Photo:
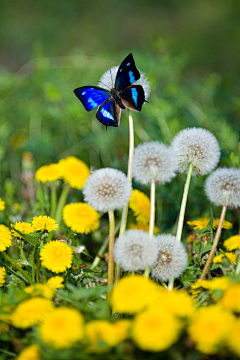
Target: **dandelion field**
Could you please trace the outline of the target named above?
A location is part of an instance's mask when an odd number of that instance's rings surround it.
[[[63,58],[48,58],[40,54],[16,75],[1,69],[2,94],[0,139],[1,143],[0,261],[0,359],[38,360],[99,359],[236,359],[240,357],[240,177],[239,140],[235,125],[227,121],[224,114],[226,104],[217,99],[218,79],[214,74],[204,79],[184,80],[184,61],[167,53],[160,56],[134,54],[137,67],[145,73],[152,89],[148,101],[139,112],[123,110],[119,128],[109,127],[107,131],[97,120],[94,111],[88,114],[72,93],[74,87],[90,83],[95,84],[105,70],[117,64],[100,57],[95,59],[82,55]]]

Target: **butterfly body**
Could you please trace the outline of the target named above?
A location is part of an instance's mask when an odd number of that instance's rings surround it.
[[[107,89],[95,86],[84,86],[76,89],[73,91],[88,112],[98,107],[96,115],[97,119],[106,127],[111,126],[117,127],[120,123],[121,109],[125,109],[128,108],[137,111],[141,111],[142,105],[146,101],[143,87],[140,85],[133,85],[141,76],[135,64],[132,54],[129,54],[123,61],[119,67],[116,75],[115,82],[111,88]],[[110,69],[110,74],[112,75]]]

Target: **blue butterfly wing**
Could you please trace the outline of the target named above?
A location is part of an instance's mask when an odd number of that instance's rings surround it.
[[[117,73],[115,82],[115,86],[116,90],[120,91],[125,89],[139,79],[141,75],[136,66],[135,63],[132,53],[130,53],[123,61],[119,67]]]
[[[82,103],[86,110],[90,111],[94,109],[105,102],[108,99],[110,95],[108,91],[96,86],[84,86],[78,88],[74,90],[74,93]]]
[[[120,123],[121,110],[119,106],[116,104],[115,100],[110,100],[112,101],[107,101],[99,107],[97,112],[96,115],[97,119],[104,125],[107,127],[110,126],[118,127]]]
[[[120,93],[120,96],[123,103],[125,107],[137,111],[141,111],[143,103],[146,101],[145,98],[145,94],[142,86],[140,85],[133,85],[131,86],[130,86],[124,91]]]

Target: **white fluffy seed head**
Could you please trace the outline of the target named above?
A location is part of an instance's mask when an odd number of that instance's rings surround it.
[[[107,89],[105,90],[109,90],[115,87],[115,81],[117,73],[119,66],[115,66],[105,72],[100,79],[100,85],[101,87]],[[140,71],[140,75],[141,75],[140,79],[133,83],[135,85],[140,85],[143,87],[145,95],[145,97],[146,101],[149,97],[150,93],[150,84],[145,74]]]
[[[123,270],[128,271],[133,271],[144,270],[149,266],[151,267],[157,259],[157,250],[156,246],[155,237],[151,238],[147,232],[140,230],[127,230],[125,234],[119,237],[116,241],[114,248],[114,257],[115,261]]]
[[[205,183],[205,191],[207,196],[210,201],[217,205],[221,206],[226,205],[232,208],[236,208],[240,207],[240,169],[230,168],[219,168],[213,172],[207,179]]]
[[[178,164],[179,172],[183,173],[188,170],[189,164],[192,163],[193,167],[193,175],[204,175],[208,173],[214,169],[217,165],[219,161],[220,157],[220,150],[218,142],[214,135],[210,132],[202,128],[194,128],[196,127],[182,130],[177,134],[173,140],[171,145],[172,149],[176,152],[178,159]]]
[[[124,173],[118,170],[110,168],[103,168],[105,169],[95,170],[87,179],[83,189],[84,198],[87,203],[97,211],[102,211],[106,212],[112,210],[121,209],[126,206],[129,201],[131,195],[132,189],[131,185],[129,181]]]
[[[182,243],[176,240],[175,236],[168,234],[162,234],[164,235],[159,235],[155,237],[156,241],[157,251],[157,259],[152,268],[152,276],[163,281],[168,281],[174,278],[178,278],[184,271],[186,267],[187,263],[187,254],[185,249]]]
[[[133,176],[137,182],[144,184],[150,184],[153,179],[155,182],[163,184],[169,182],[176,176],[176,172],[178,168],[177,162],[177,158],[175,152],[169,147],[164,144],[155,141],[151,142],[147,142],[136,147],[134,151],[133,164]]]

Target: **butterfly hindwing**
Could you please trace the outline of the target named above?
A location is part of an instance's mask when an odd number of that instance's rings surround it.
[[[141,85],[133,85],[131,86],[130,86],[124,91],[120,94],[121,99],[125,107],[137,111],[141,111],[142,106],[145,101],[145,96],[143,88]]]
[[[135,63],[132,53],[130,53],[123,61],[119,67],[117,73],[115,83],[115,88],[119,91],[126,89],[128,87],[140,78],[141,75],[136,66]]]
[[[118,127],[120,122],[121,109],[119,107],[114,100],[110,100],[112,101],[107,101],[99,107],[97,112],[96,115],[97,119],[104,125],[107,127],[110,126]]]
[[[85,86],[75,89],[74,92],[75,94],[82,103],[87,111],[90,111],[94,109],[105,102],[109,97],[110,96],[108,91],[96,86]]]

